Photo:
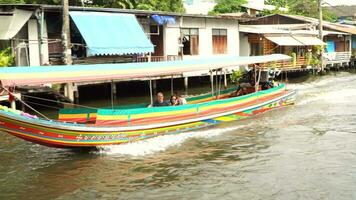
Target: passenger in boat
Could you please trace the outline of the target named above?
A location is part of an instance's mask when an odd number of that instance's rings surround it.
[[[176,106],[180,105],[179,100],[178,102],[178,97],[176,95],[172,95],[170,99],[170,105],[172,106]]]
[[[177,97],[177,102],[178,100],[179,105],[183,105],[187,104],[187,102],[185,98],[184,98],[180,95],[176,93],[173,95]]]
[[[254,87],[255,83],[255,79],[254,72],[253,70],[247,70],[242,76],[241,80],[239,82],[238,87],[234,95],[232,96],[240,96],[245,95],[249,93],[248,89]]]
[[[164,101],[164,96],[162,92],[158,92],[156,98],[156,99],[153,104],[152,106],[155,107],[169,106],[169,103],[166,101]]]

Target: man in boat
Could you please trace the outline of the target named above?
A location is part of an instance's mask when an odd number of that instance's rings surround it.
[[[155,107],[169,106],[169,103],[168,102],[164,100],[164,96],[162,92],[158,92],[156,96],[156,100],[154,102],[152,106]]]
[[[252,88],[254,88],[255,84],[255,73],[253,69],[249,69],[247,68],[245,72],[243,74],[241,78],[238,82],[238,87],[235,93],[232,95],[230,96],[240,96],[245,95],[249,93],[251,93],[249,89]]]

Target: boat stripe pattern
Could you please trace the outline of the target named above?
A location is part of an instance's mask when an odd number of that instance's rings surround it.
[[[180,108],[174,107],[144,109],[140,108],[119,110],[99,109],[97,116],[97,124],[84,125],[39,119],[34,119],[19,115],[8,110],[0,109],[0,129],[19,138],[43,145],[62,148],[95,147],[95,146],[119,144],[147,139],[161,135],[170,134],[175,134],[202,128],[218,124],[224,122],[238,120],[273,109],[293,104],[294,101],[295,91],[286,91],[284,85],[268,90],[259,92],[246,96],[200,103],[195,105],[187,105]],[[114,128],[109,130],[99,129],[106,124],[112,124]],[[158,125],[152,128],[142,128],[141,124],[146,124],[148,123]],[[122,121],[124,114],[130,114],[131,121],[126,118],[126,122]],[[129,124],[130,130],[124,129],[122,124]],[[173,116],[180,117],[178,121],[170,116]],[[186,118],[189,118],[190,122],[184,123]],[[164,125],[168,120],[171,125]],[[147,121],[144,117],[150,118]],[[193,109],[198,109],[198,115],[196,110]]]

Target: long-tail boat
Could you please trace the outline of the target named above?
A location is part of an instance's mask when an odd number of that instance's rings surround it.
[[[146,139],[161,135],[178,133],[210,126],[223,122],[237,120],[273,109],[293,104],[295,91],[286,89],[286,85],[282,84],[271,89],[259,91],[239,97],[228,97],[235,90],[232,89],[186,99],[189,104],[177,106],[157,107],[135,106],[124,108],[80,109],[64,109],[59,114],[59,119],[53,120],[35,117],[23,112],[0,106],[0,130],[25,140],[50,147],[69,148],[95,147],[105,145],[114,145]],[[288,60],[289,56],[276,54],[266,56],[214,58],[202,60],[143,63],[114,64],[62,66],[16,67],[0,68],[1,87],[5,89],[16,86],[29,85],[35,85],[47,83],[71,83],[87,81],[136,79],[169,75],[180,75],[187,72],[228,68],[257,63]]]

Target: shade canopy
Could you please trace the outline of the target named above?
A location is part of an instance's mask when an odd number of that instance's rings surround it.
[[[318,45],[322,46],[327,44],[318,38],[314,36],[296,35],[269,35],[265,37],[274,43],[278,44],[280,46],[314,46]]]
[[[7,87],[17,85],[35,85],[51,83],[89,82],[94,81],[118,80],[122,81],[126,80],[169,75],[181,75],[186,72],[190,72],[202,70],[210,70],[230,67],[234,67],[256,63],[261,63],[285,60],[290,60],[289,56],[281,54],[271,54],[273,55],[244,57],[224,57],[205,59],[182,61],[153,62],[141,63],[104,64],[87,65],[51,66],[25,67],[14,67],[0,68],[0,78],[2,86]]]
[[[293,36],[294,38],[306,46],[322,46],[327,44],[323,42],[323,41],[316,37],[308,36]]]
[[[285,35],[287,36],[266,36],[266,38],[274,43],[278,44],[280,46],[305,46],[304,44],[295,39],[291,36]]]
[[[152,52],[155,50],[153,45],[145,34],[142,28],[134,15],[130,14],[107,13],[101,12],[91,12],[71,11],[70,15],[85,41],[87,46],[87,52],[88,56],[103,55],[113,55],[136,54],[140,54]]]
[[[12,12],[6,13],[2,13],[0,16],[0,40],[9,40],[13,38],[21,29],[30,18],[34,12],[24,10],[16,9]]]

